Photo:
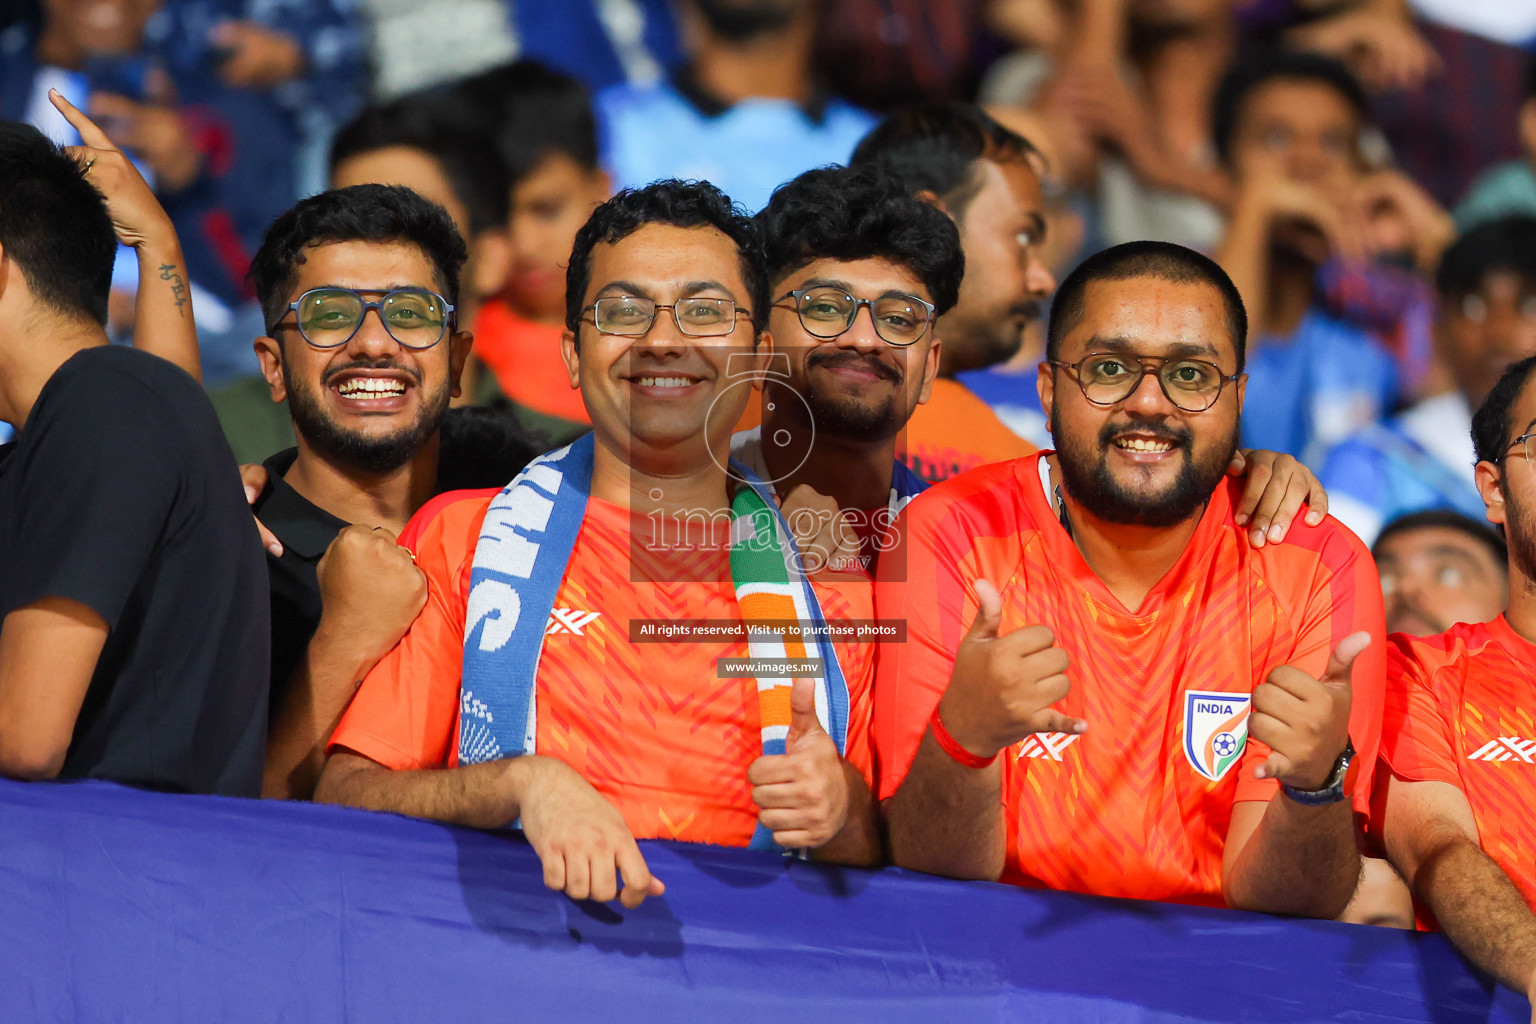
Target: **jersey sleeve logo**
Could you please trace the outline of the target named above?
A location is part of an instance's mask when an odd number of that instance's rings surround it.
[[[1495,762],[1502,762],[1517,760],[1528,764],[1536,763],[1536,741],[1526,740],[1519,737],[1500,737],[1490,741],[1469,755],[1468,760]]]
[[[1220,781],[1240,758],[1246,746],[1251,696],[1228,693],[1186,690],[1184,707],[1184,755],[1196,772],[1210,781]]]

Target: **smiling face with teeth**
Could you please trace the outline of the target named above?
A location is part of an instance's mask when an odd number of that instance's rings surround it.
[[[1166,527],[1199,514],[1236,451],[1245,378],[1222,390],[1214,405],[1203,412],[1185,412],[1169,401],[1154,372],[1146,373],[1132,393],[1110,407],[1091,403],[1069,375],[1050,363],[1041,364],[1038,387],[1055,443],[1064,487],[1078,505],[1105,522]],[[1225,375],[1236,371],[1237,357],[1221,292],[1207,283],[1178,283],[1147,275],[1120,280],[1090,280],[1083,293],[1083,317],[1062,340],[1058,359],[1073,364],[1092,353],[1106,352],[1124,356],[1133,366],[1136,358],[1186,357],[1214,362]]]
[[[579,386],[597,438],[611,450],[625,452],[631,467],[656,475],[683,474],[724,463],[730,434],[753,391],[730,376],[739,367],[730,360],[768,347],[768,339],[756,337],[750,317],[738,314],[729,335],[693,338],[680,332],[671,309],[658,309],[650,329],[641,337],[599,333],[588,310],[577,334],[567,330],[562,339],[562,350],[573,386]],[[750,309],[751,295],[742,275],[736,242],[714,226],[685,227],[649,222],[614,243],[600,242],[591,249],[589,280],[583,306],[609,296],[632,296],[668,306],[693,298],[730,299],[743,311]]]
[[[427,350],[405,349],[386,331],[375,310],[369,310],[351,340],[337,348],[321,350],[307,344],[289,317],[278,339],[260,338],[256,346],[274,401],[288,401],[301,448],[367,473],[386,473],[402,467],[435,437],[451,397],[458,394],[458,379],[471,342],[468,334],[452,334]],[[427,255],[412,244],[347,241],[310,246],[297,270],[289,301],[313,288],[331,286],[356,289],[371,299],[395,287],[445,291]]]

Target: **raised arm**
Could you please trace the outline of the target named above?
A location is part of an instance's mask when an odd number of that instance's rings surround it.
[[[103,196],[119,242],[134,249],[140,271],[135,313],[134,346],[173,362],[201,381],[200,361],[186,266],[174,224],[132,162],[91,120],[54,89],[49,92],[50,101],[79,133],[84,144],[69,150],[85,166],[87,178]]]

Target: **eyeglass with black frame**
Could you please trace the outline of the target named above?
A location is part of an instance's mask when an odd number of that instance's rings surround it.
[[[892,293],[873,299],[856,298],[842,289],[824,286],[814,286],[788,292],[774,301],[776,307],[793,298],[794,308],[804,329],[817,338],[829,340],[840,336],[851,328],[861,308],[868,306],[877,335],[889,344],[903,348],[914,344],[924,336],[933,321],[936,307],[918,296],[902,293]]]
[[[447,332],[456,308],[438,293],[425,289],[361,290],[327,286],[306,291],[287,307],[287,312],[268,329],[274,332],[292,312],[301,335],[311,347],[322,350],[335,349],[347,344],[359,330],[368,310],[375,310],[387,333],[402,346],[414,350],[428,349],[439,343]],[[365,294],[381,295],[377,300],[366,299]]]
[[[1506,447],[1504,454],[1506,459],[1516,445],[1521,446],[1523,455],[1527,463],[1536,464],[1536,458],[1532,458],[1531,441],[1536,438],[1536,432],[1530,432],[1513,439]]]
[[[600,333],[626,337],[641,337],[650,331],[659,310],[671,310],[675,324],[681,333],[690,337],[719,337],[731,334],[735,329],[737,315],[750,315],[750,310],[740,309],[733,300],[713,297],[690,297],[671,304],[659,304],[651,299],[633,296],[611,296],[598,299],[582,311],[584,321],[588,312],[592,314],[591,321]]]
[[[1219,367],[1207,361],[1178,357],[1154,357],[1125,355],[1114,353],[1091,353],[1075,364],[1059,360],[1049,360],[1050,364],[1061,368],[1071,375],[1088,401],[1098,406],[1110,406],[1125,400],[1134,392],[1148,372],[1155,372],[1165,397],[1178,408],[1187,412],[1203,412],[1214,406],[1226,384],[1237,380],[1240,374],[1224,375]]]

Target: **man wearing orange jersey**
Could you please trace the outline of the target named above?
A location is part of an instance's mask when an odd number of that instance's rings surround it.
[[[876,164],[813,169],[780,186],[755,220],[762,231],[772,306],[769,325],[781,371],[764,375],[761,423],[733,438],[733,454],[787,494],[802,483],[835,500],[862,541],[867,566],[886,544],[885,532],[907,502],[928,485],[897,458],[902,438],[933,393],[942,359],[935,327],[947,318],[964,290],[965,257],[956,223],[933,205],[916,198],[898,177]],[[1326,510],[1326,495],[1309,470],[1290,456],[1264,451],[1239,452],[1228,471],[1246,477],[1239,509],[1256,545],[1282,540],[1293,518],[1307,500],[1317,520]]]
[[[1103,894],[1332,917],[1344,910],[1361,872],[1353,813],[1367,810],[1380,727],[1384,630],[1379,584],[1367,550],[1334,521],[1294,526],[1286,544],[1254,548],[1233,519],[1237,485],[1222,478],[1237,443],[1246,319],[1232,283],[1210,259],[1178,246],[1143,241],[1117,247],[1087,260],[1062,286],[1053,311],[1038,387],[1059,450],[976,470],[920,495],[897,523],[898,546],[881,557],[876,603],[882,621],[905,620],[908,642],[881,648],[873,730],[894,861],[933,873]]]
[[[518,822],[543,861],[546,884],[573,897],[637,903],[661,891],[634,842],[638,838],[813,849],[821,857],[862,864],[879,859],[867,734],[872,655],[867,643],[782,642],[782,657],[816,656],[818,681],[777,679],[759,666],[760,642],[699,634],[653,643],[680,620],[732,626],[755,619],[869,619],[872,610],[867,576],[796,575],[784,525],[761,483],[727,457],[730,431],[752,391],[730,377],[731,360],[756,360],[768,350],[766,290],[754,228],[709,184],[660,182],[601,205],[578,236],[570,264],[565,359],[594,423],[593,435],[538,460],[498,495],[438,503],[417,516],[415,556],[430,585],[428,604],[400,645],[368,675],[335,733],[316,799],[489,828]],[[752,667],[732,669],[725,660],[750,654]]]
[[[1503,615],[1489,623],[1457,625],[1439,636],[1422,639],[1394,633],[1388,651],[1386,708],[1373,831],[1380,834],[1390,860],[1408,882],[1421,908],[1429,912],[1459,949],[1485,971],[1536,1002],[1536,822],[1530,807],[1536,799],[1536,476],[1536,356],[1510,366],[1474,416],[1472,433],[1477,457],[1476,480],[1491,522],[1503,526],[1508,544],[1508,603]]]

